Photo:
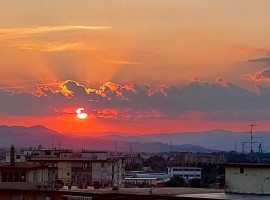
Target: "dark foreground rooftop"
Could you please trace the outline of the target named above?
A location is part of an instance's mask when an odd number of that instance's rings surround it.
[[[198,188],[194,188],[179,187],[175,188],[155,188],[150,190],[150,188],[121,188],[114,193],[118,194],[119,199],[136,199],[140,200],[145,199],[180,199],[178,200],[201,199],[205,200],[207,199],[211,200],[216,199],[232,199],[241,200],[243,199],[248,200],[261,199],[265,200],[266,199],[270,199],[270,195],[254,195],[232,194],[225,194],[224,189],[218,189]],[[76,190],[72,191],[75,193],[79,192],[99,194],[111,194],[113,191],[110,189],[99,189],[95,190],[91,189],[84,190]]]
[[[24,199],[35,199],[48,197],[55,200],[61,200],[72,199],[69,197],[75,197],[81,199],[90,199],[85,197],[92,197],[91,200],[145,200],[143,199],[152,200],[192,200],[196,199],[209,200],[231,199],[240,200],[261,200],[270,199],[270,195],[252,195],[230,194],[225,194],[224,190],[218,189],[191,188],[155,188],[151,190],[148,188],[122,188],[117,191],[113,191],[112,189],[88,189],[80,190],[82,189],[74,190],[57,190],[53,191],[47,190],[22,190],[18,189],[14,190],[8,189],[0,189],[0,200],[12,199],[14,195],[19,196]]]

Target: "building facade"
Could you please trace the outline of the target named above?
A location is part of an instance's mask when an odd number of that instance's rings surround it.
[[[185,179],[185,180],[196,179],[194,178],[198,179],[201,179],[201,168],[193,167],[168,167],[168,173],[170,176],[171,177],[175,176],[179,176]]]
[[[1,165],[0,168],[0,188],[3,189],[18,189],[16,188],[25,189],[46,189],[49,181],[49,177],[48,166],[42,165],[36,165],[24,163],[20,163],[19,165],[18,163],[14,165]]]
[[[225,167],[225,192],[228,193],[254,194],[261,194],[265,195],[266,194],[270,195],[270,165],[254,164],[226,164]]]

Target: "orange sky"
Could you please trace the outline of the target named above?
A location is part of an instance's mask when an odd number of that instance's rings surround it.
[[[261,129],[267,129],[268,119],[264,108],[268,106],[266,102],[267,96],[265,91],[270,86],[268,72],[270,61],[270,39],[269,12],[270,2],[266,0],[255,1],[251,0],[225,1],[161,0],[125,1],[115,0],[109,1],[101,0],[79,1],[72,0],[46,1],[24,0],[0,1],[0,85],[1,105],[0,112],[1,124],[29,126],[39,124],[47,126],[61,132],[114,131],[135,133],[150,132],[168,132],[218,128],[238,130],[254,122],[261,124]],[[71,80],[94,92],[81,93],[65,99],[59,86],[65,80]],[[53,110],[75,109],[85,105],[91,115],[86,121],[79,121],[72,115],[57,115]],[[38,87],[46,87],[54,94],[45,100],[34,95]],[[210,102],[216,102],[217,89],[221,91],[217,94],[234,102],[225,106],[219,98],[220,104],[212,107]],[[94,103],[91,96],[101,91],[101,87],[105,88],[105,95]],[[204,93],[188,85],[195,81],[203,85]],[[150,87],[130,92],[124,88],[133,85]],[[19,102],[32,102],[35,106],[20,110]],[[171,93],[167,95],[160,90],[174,85],[178,90],[170,89]],[[195,112],[203,113],[199,119],[185,116]],[[243,92],[247,107],[241,107],[242,99],[236,95]],[[113,91],[111,86],[106,86],[107,81],[121,86]],[[140,98],[146,90],[151,94],[140,103]],[[46,101],[49,110],[35,111],[38,107],[46,107],[42,101]],[[213,113],[222,113],[217,120],[212,120]],[[104,111],[116,111],[115,115],[104,113]],[[25,98],[17,92],[28,92]],[[198,100],[201,96],[204,101],[194,101],[195,95]],[[245,117],[255,112],[257,117]],[[175,112],[171,107],[172,102],[177,108]],[[217,88],[208,87],[207,84],[214,84]],[[228,115],[233,115],[234,120],[230,121]],[[125,104],[118,102],[126,98]],[[225,85],[229,90],[222,90]],[[80,88],[76,86],[70,91]],[[205,95],[210,98],[205,101]],[[180,99],[184,94],[185,100]],[[190,104],[188,98],[193,99]],[[224,113],[227,109],[231,113]],[[104,120],[104,116],[111,117]],[[162,97],[156,98],[161,93]],[[109,96],[115,95],[113,99]],[[119,94],[124,91],[124,95]]]

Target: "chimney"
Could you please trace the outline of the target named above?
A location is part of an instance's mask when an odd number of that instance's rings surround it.
[[[10,149],[10,166],[14,166],[15,164],[15,149],[13,145],[12,145]]]

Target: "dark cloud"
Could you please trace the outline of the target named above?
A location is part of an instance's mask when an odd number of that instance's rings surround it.
[[[251,62],[256,62],[269,63],[270,65],[270,57],[264,57],[260,58],[249,60]]]
[[[221,76],[214,83],[202,82],[197,79],[183,86],[169,86],[153,87],[149,85],[140,86],[142,85],[130,84],[122,85],[111,82],[105,83],[98,88],[88,88],[76,82],[71,80],[63,82],[60,88],[56,92],[48,87],[39,87],[36,93],[0,91],[0,112],[11,115],[30,115],[34,116],[64,114],[62,110],[84,106],[94,117],[108,120],[137,120],[163,118],[185,118],[191,113],[201,113],[201,116],[209,120],[249,120],[270,118],[267,114],[270,110],[270,93],[265,88],[257,93],[227,82]],[[269,69],[261,73],[265,76],[270,76]]]

